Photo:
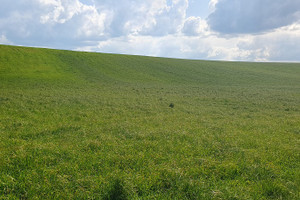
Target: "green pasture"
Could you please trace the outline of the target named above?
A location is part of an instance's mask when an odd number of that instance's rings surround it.
[[[9,46],[0,45],[0,199],[203,199],[300,199],[300,63],[259,63],[188,60],[81,52]]]

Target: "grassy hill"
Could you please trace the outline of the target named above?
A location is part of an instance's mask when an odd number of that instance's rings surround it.
[[[0,45],[0,199],[300,199],[300,64],[227,62],[203,61],[65,51]],[[168,107],[173,102],[174,108]]]

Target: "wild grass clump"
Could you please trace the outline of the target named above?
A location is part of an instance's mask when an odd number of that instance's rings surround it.
[[[128,199],[127,195],[122,182],[120,179],[116,179],[112,181],[109,187],[107,192],[106,193],[103,198],[105,200],[124,200]]]

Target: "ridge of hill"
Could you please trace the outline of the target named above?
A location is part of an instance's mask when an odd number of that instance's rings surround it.
[[[11,78],[26,79],[53,80],[58,81],[63,79],[67,80],[108,83],[113,82],[131,83],[148,84],[148,83],[155,84],[159,83],[177,85],[187,85],[187,84],[204,86],[208,85],[223,86],[238,86],[245,85],[250,86],[273,85],[287,87],[291,86],[299,82],[299,64],[291,63],[258,63],[236,62],[206,61],[163,58],[139,56],[111,54],[84,52],[79,52],[60,50],[20,47],[0,45],[1,79]]]

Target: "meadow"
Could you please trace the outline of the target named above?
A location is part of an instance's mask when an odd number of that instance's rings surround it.
[[[190,60],[68,51],[10,46],[0,45],[0,199],[197,199],[300,199],[300,63],[257,63]]]

